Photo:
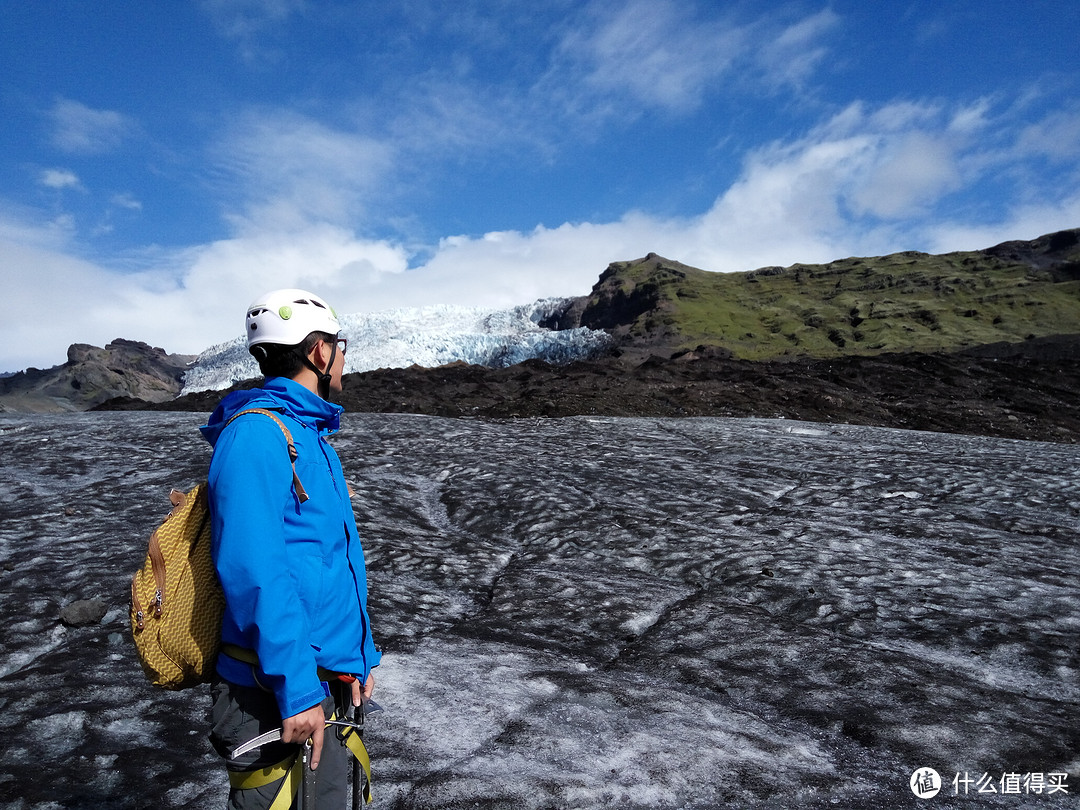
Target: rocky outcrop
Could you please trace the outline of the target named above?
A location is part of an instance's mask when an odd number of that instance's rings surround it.
[[[575,299],[563,314],[551,326],[563,329],[581,327],[605,330],[614,337],[620,355],[628,353],[637,359],[647,356],[651,350],[672,347],[678,343],[680,335],[671,313],[673,308],[664,288],[683,283],[694,274],[706,272],[651,253],[642,259],[611,263],[601,275],[588,296]]]
[[[1080,229],[1073,229],[1049,234],[1030,241],[1009,241],[987,249],[986,254],[1005,260],[1025,264],[1037,269],[1049,271],[1055,282],[1080,281]]]
[[[161,402],[175,398],[180,392],[183,375],[196,355],[167,354],[164,350],[141,342],[118,339],[101,348],[85,344],[74,344],[69,347],[67,363],[45,370],[31,368],[0,380],[0,410],[6,411],[43,413],[86,410],[114,397],[129,397],[150,402]]]

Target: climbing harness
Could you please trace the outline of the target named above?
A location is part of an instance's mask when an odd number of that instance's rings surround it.
[[[229,771],[230,786],[238,790],[261,787],[282,779],[281,785],[268,810],[288,810],[299,791],[302,799],[301,810],[311,810],[310,779],[305,778],[310,766],[311,744],[309,739],[297,754],[271,766],[256,771]],[[340,739],[354,759],[353,804],[357,808],[360,795],[366,804],[372,802],[370,759],[362,740],[364,708],[357,706],[360,722],[337,720],[335,712],[326,723],[326,727],[339,727],[343,729]],[[230,757],[234,759],[267,743],[279,741],[283,732],[281,727],[262,734],[242,744],[232,751]],[[356,781],[362,772],[363,778],[362,786]]]

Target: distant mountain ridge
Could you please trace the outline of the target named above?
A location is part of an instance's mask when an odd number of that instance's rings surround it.
[[[1012,241],[984,250],[935,255],[906,251],[879,257],[843,259],[820,265],[800,264],[735,273],[711,273],[656,255],[609,265],[589,295],[577,299],[549,324],[560,328],[585,327],[608,330],[622,353],[634,361],[707,346],[741,359],[758,360],[803,357],[820,358],[900,352],[952,352],[992,343],[1015,343],[1035,337],[1080,333],[1080,228],[1047,235],[1028,242]]]

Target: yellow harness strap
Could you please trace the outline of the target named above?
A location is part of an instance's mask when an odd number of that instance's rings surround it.
[[[370,759],[360,735],[353,728],[349,728],[344,731],[343,737],[345,744],[351,753],[359,762],[363,769],[365,778],[362,790],[365,803],[372,803]],[[352,789],[358,789],[355,784]]]
[[[283,781],[268,810],[287,810],[292,804],[302,782],[304,763],[302,757],[298,754],[275,765],[256,771],[229,771],[230,786],[235,789],[250,789],[264,786],[278,780]]]
[[[295,756],[263,769],[251,771],[229,771],[230,786],[235,789],[250,789],[264,786],[283,779],[282,784],[274,798],[269,810],[288,810],[296,796],[302,782],[304,765],[303,759],[298,752]],[[345,744],[352,756],[356,758],[363,768],[365,779],[362,790],[365,803],[372,803],[370,759],[362,740],[354,728],[346,728],[342,736]],[[336,719],[336,712],[333,712],[330,719]]]

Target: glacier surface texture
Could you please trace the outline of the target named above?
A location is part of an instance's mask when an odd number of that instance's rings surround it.
[[[351,477],[370,573],[372,622],[385,655],[375,692],[386,711],[369,722],[366,738],[373,759],[375,808],[1077,808],[1080,791],[1080,583],[1077,579],[1080,447],[779,420],[581,418],[491,421],[398,415],[348,415],[334,442]],[[199,414],[105,413],[55,416],[0,416],[0,611],[0,809],[222,807],[227,780],[207,741],[207,691],[166,693],[145,683],[127,633],[128,586],[150,531],[166,513],[169,488],[190,486],[203,476],[209,453],[198,434]],[[101,623],[77,629],[57,622],[62,606],[97,596],[110,606]],[[917,798],[909,784],[913,772],[935,768],[945,785],[933,800]],[[1048,793],[1052,774],[1064,774],[1068,792]]]

